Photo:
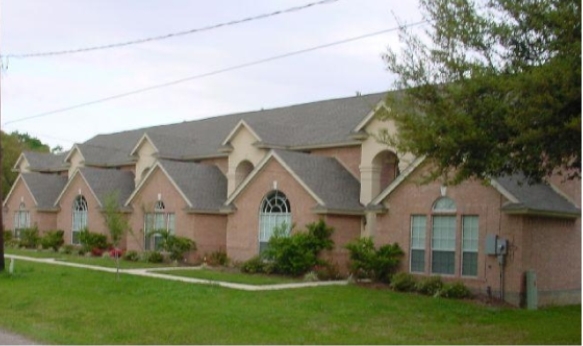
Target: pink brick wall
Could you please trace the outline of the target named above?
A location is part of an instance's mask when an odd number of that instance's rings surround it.
[[[360,238],[362,217],[358,216],[326,215],[323,220],[330,226],[334,227],[335,230],[332,236],[335,246],[334,250],[328,253],[323,254],[325,259],[338,266],[338,269],[344,274],[348,274],[349,253],[345,246],[347,244]]]
[[[316,149],[311,151],[312,155],[331,157],[336,158],[340,162],[356,177],[360,180],[360,171],[359,167],[361,159],[361,146],[351,146],[349,147],[332,148],[320,149]]]
[[[14,230],[14,220],[15,212],[20,209],[21,197],[26,207],[29,212],[30,220],[30,227],[37,226],[41,234],[49,230],[53,230],[57,227],[56,223],[57,215],[55,212],[38,212],[33,198],[23,180],[18,180],[10,197],[6,202],[3,214],[4,230]]]

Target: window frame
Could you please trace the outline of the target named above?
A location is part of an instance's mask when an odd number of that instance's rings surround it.
[[[88,204],[86,198],[82,195],[78,195],[75,199],[73,203],[72,214],[71,237],[71,244],[79,246],[80,242],[78,234],[82,231],[87,228],[88,222]]]
[[[291,204],[285,193],[279,190],[272,190],[265,195],[261,202],[259,212],[259,226],[258,243],[259,253],[263,252],[267,247],[269,241],[273,235],[273,230],[277,227],[285,223],[287,227],[286,231],[287,231],[288,236],[291,231],[292,219]]]
[[[479,215],[466,214],[461,216],[462,228],[461,240],[460,249],[460,277],[474,278],[478,277],[478,270],[479,248],[480,229],[479,224]],[[465,237],[467,228],[466,227],[466,220],[471,220],[469,219],[475,220],[475,229],[471,229],[471,231],[475,231],[475,238],[472,238],[468,241],[475,241],[475,248],[470,251],[465,251],[464,246],[466,241]],[[464,256],[466,252],[475,254],[475,275],[468,274],[464,274],[464,268],[465,258]]]
[[[409,273],[426,273],[426,269],[427,235],[427,215],[419,214],[412,214],[411,217],[410,239],[410,243],[409,250],[410,248],[409,263]],[[413,271],[413,255],[414,251],[423,251],[423,263],[422,261],[423,269],[420,271]],[[414,235],[416,229],[423,232],[422,237],[422,242],[420,239],[419,242],[423,245],[416,246],[414,245],[415,233]],[[423,222],[422,228],[415,228],[415,219],[420,220],[419,219],[423,218]],[[419,240],[421,237],[417,237]]]
[[[14,215],[13,226],[13,234],[15,239],[20,239],[20,234],[22,230],[30,228],[30,212],[26,208],[26,204],[22,201],[19,206],[19,209],[15,211]],[[25,227],[22,227],[24,223]]]

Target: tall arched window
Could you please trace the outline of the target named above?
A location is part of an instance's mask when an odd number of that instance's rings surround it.
[[[173,235],[175,232],[175,214],[167,212],[164,202],[162,200],[158,200],[155,204],[153,213],[147,213],[145,216],[144,240],[145,249],[148,250],[152,249],[156,250],[160,249],[163,237],[158,233],[154,233],[157,231],[166,231]]]
[[[79,195],[74,201],[73,205],[72,220],[72,244],[80,244],[79,237],[79,232],[87,227],[87,214],[88,209],[87,202],[83,195]]]
[[[286,225],[286,231],[289,232],[291,228],[291,209],[289,201],[283,192],[275,190],[267,194],[262,201],[260,209],[259,226],[259,246],[260,252],[266,248],[271,237],[276,227],[281,227],[282,223]]]
[[[20,202],[19,209],[15,212],[14,219],[14,236],[16,239],[20,239],[21,230],[25,229],[30,228],[30,216],[29,212],[26,208],[25,202]]]

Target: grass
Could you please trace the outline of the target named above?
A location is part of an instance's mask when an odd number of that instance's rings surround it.
[[[27,249],[6,249],[5,252],[8,255],[15,255],[39,258],[53,258],[58,261],[68,262],[112,268],[116,268],[116,262],[114,258],[108,257],[87,257],[78,255],[58,253],[51,250],[41,250],[43,251]],[[137,262],[127,261],[120,258],[120,269],[129,269],[154,268],[167,267],[172,265],[166,264],[150,263],[141,261]]]
[[[469,302],[440,299],[355,286],[333,286],[276,291],[252,292],[239,291],[211,285],[199,285],[126,275],[115,281],[115,274],[36,263],[17,261],[14,275],[0,274],[0,328],[24,335],[40,343],[61,344],[581,344],[581,306],[556,307],[534,311],[486,307]]]
[[[295,279],[284,277],[263,275],[259,274],[247,274],[216,269],[187,270],[185,269],[178,269],[174,270],[165,270],[151,271],[154,272],[169,275],[209,280],[252,285],[265,285],[303,282],[303,280]]]

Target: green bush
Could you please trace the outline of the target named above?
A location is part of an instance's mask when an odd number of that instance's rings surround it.
[[[123,259],[129,261],[135,262],[139,261],[140,257],[139,255],[136,251],[130,250],[132,251],[128,251],[123,255]]]
[[[146,253],[146,261],[152,263],[161,263],[165,260],[164,259],[163,255],[159,252],[153,251],[154,252],[150,252]]]
[[[70,244],[65,244],[67,245],[63,245],[59,250],[59,252],[66,254],[73,254],[74,251],[75,253],[76,248],[75,246]]]
[[[225,251],[223,250],[217,250],[219,251],[212,252],[210,255],[206,256],[207,262],[209,265],[214,266],[227,266],[229,263],[229,259]]]
[[[242,272],[251,274],[260,273],[264,273],[265,271],[265,264],[261,256],[257,255],[246,261],[242,263],[241,268],[240,268]]]
[[[4,233],[4,243],[10,242],[13,238],[13,231],[11,230],[5,230]]]
[[[397,291],[404,292],[408,292],[415,291],[417,281],[413,275],[403,272],[401,272],[394,275],[391,280],[391,288]]]
[[[307,232],[298,232],[290,236],[286,233],[287,226],[283,224],[275,229],[272,237],[270,238],[268,247],[263,254],[264,258],[273,263],[273,269],[275,273],[286,275],[298,276],[304,274],[313,269],[315,265],[326,263],[318,258],[321,251],[326,250],[331,250],[334,244],[330,237],[333,232],[333,228],[327,226],[322,219],[317,222],[306,225]]]
[[[184,259],[184,255],[189,251],[196,250],[196,243],[192,240],[188,238],[184,237],[176,236],[170,236],[167,240],[165,246],[165,250],[169,252],[169,256],[170,260],[175,261],[181,261]]]
[[[38,228],[35,226],[36,227],[26,229],[22,229],[20,232],[20,246],[27,248],[31,248],[34,249],[38,247],[40,239],[39,234]]]
[[[392,275],[399,266],[401,258],[404,254],[398,243],[384,245],[377,250],[374,246],[373,240],[368,237],[357,240],[346,245],[350,253],[350,270],[353,275],[359,278],[364,277],[372,279],[374,281],[389,283]]]
[[[337,280],[342,279],[342,276],[337,265],[328,263],[321,263],[323,264],[316,265],[313,269],[317,276],[319,280],[325,281],[330,280]]]
[[[46,232],[44,236],[40,240],[41,245],[43,249],[53,249],[56,253],[64,243],[64,230],[55,230]]]
[[[13,231],[11,230],[5,230],[4,233],[4,244],[5,248],[16,248],[20,247],[20,242],[18,239],[14,238]]]
[[[456,282],[454,283],[445,283],[442,287],[438,292],[438,296],[446,298],[458,299],[471,298],[473,293],[461,282]]]
[[[98,233],[89,232],[88,229],[84,229],[79,232],[79,240],[83,248],[84,252],[89,252],[95,250],[101,250],[99,255],[108,248],[107,237],[106,235]],[[97,253],[98,251],[94,251]]]
[[[425,278],[419,281],[416,286],[416,291],[421,294],[433,296],[439,293],[443,286],[443,283],[440,276],[431,277]]]

